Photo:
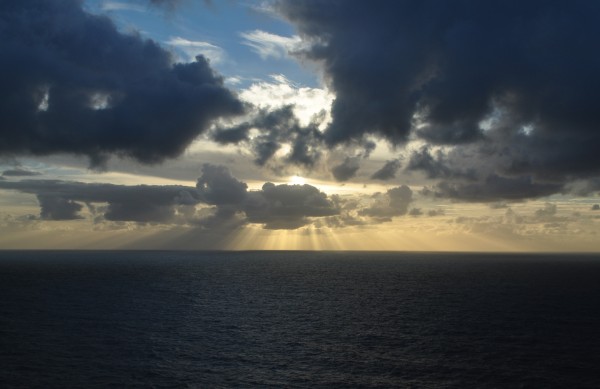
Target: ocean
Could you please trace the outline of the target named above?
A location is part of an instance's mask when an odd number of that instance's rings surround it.
[[[346,387],[377,388],[600,388],[600,255],[556,255],[315,252],[5,251],[0,252],[0,387],[7,388],[137,388],[252,388],[313,388]]]

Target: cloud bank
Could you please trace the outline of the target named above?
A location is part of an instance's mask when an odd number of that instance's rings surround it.
[[[141,223],[186,224],[208,227],[214,227],[228,222],[237,217],[242,217],[242,223],[262,224],[266,229],[295,229],[311,223],[312,219],[339,214],[339,207],[327,195],[311,185],[278,185],[268,182],[264,184],[261,190],[249,191],[246,183],[237,180],[225,166],[205,164],[195,187],[172,185],[139,185],[133,186],[106,184],[93,184],[78,182],[54,180],[44,180],[0,181],[0,189],[11,190],[36,195],[40,206],[40,220],[74,220],[83,218],[81,213],[85,205],[97,220],[137,222]],[[196,205],[202,205],[201,209],[197,209]]]

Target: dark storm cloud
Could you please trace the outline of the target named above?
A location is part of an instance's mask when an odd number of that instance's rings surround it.
[[[390,160],[385,163],[382,167],[371,176],[372,179],[384,180],[385,181],[395,178],[396,173],[401,166],[400,159],[393,159],[395,160]]]
[[[291,145],[291,151],[283,158],[286,162],[307,167],[312,167],[321,155],[322,135],[315,122],[303,127],[294,113],[292,104],[272,110],[257,109],[252,119],[234,126],[217,128],[213,135],[214,140],[223,144],[238,144],[242,143],[250,147],[255,156],[255,164],[263,166],[274,157],[276,152],[285,144]],[[251,138],[250,133],[253,129],[258,133]]]
[[[82,10],[82,3],[75,0],[53,1],[32,0],[28,1],[7,0],[0,3],[0,52],[0,82],[3,88],[0,94],[0,155],[70,153],[89,156],[92,164],[100,164],[110,153],[128,156],[147,163],[157,162],[180,154],[196,136],[206,130],[214,119],[240,114],[243,110],[242,104],[223,84],[222,78],[215,74],[204,57],[200,56],[191,64],[174,64],[170,53],[151,40],[120,33],[107,17],[89,14]]]
[[[331,171],[333,175],[336,180],[341,182],[346,181],[354,177],[360,168],[359,159],[358,157],[346,157],[342,163],[333,167]]]
[[[332,122],[324,134],[329,144],[336,144],[371,134],[379,135],[394,144],[401,144],[416,135],[431,144],[465,145],[476,144],[481,146],[480,160],[471,160],[471,166],[460,166],[463,171],[478,170],[482,160],[489,157],[504,160],[497,170],[477,172],[479,181],[492,180],[492,188],[479,188],[486,193],[464,193],[476,189],[474,185],[460,188],[464,183],[454,181],[452,161],[419,160],[414,155],[409,168],[426,170],[430,177],[450,179],[451,191],[462,198],[523,198],[551,192],[570,180],[597,176],[600,172],[600,155],[597,151],[600,137],[597,101],[600,97],[600,24],[600,3],[592,1],[513,0],[491,1],[463,0],[449,2],[444,0],[387,1],[383,2],[310,0],[281,0],[276,2],[277,11],[295,24],[308,47],[294,54],[315,61],[321,65],[330,87],[337,95],[332,107]],[[545,185],[543,181],[554,181],[556,185]],[[494,196],[492,189],[502,190]],[[505,181],[498,185],[501,175]]]
[[[472,180],[476,179],[477,174],[475,167],[469,167],[467,171],[441,151],[432,152],[428,146],[423,146],[418,150],[414,150],[411,154],[406,170],[411,171],[421,171],[429,178],[458,178]],[[451,157],[456,157],[456,153],[451,153]]]
[[[10,177],[29,176],[37,176],[43,174],[38,172],[17,168],[15,169],[5,170],[2,174],[2,176]]]

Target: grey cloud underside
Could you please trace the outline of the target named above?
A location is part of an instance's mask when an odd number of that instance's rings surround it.
[[[386,181],[395,178],[397,171],[401,168],[401,163],[399,159],[395,159],[387,161],[383,166],[372,175],[371,178],[374,179]]]
[[[18,169],[13,169],[5,170],[2,174],[2,176],[10,177],[29,176],[37,176],[43,174],[41,173],[24,169],[16,168]]]
[[[480,202],[497,202],[502,200],[517,201],[548,196],[560,192],[563,188],[562,184],[548,183],[537,183],[533,181],[531,177],[526,176],[513,178],[507,177],[503,177],[493,174],[492,174],[477,182],[456,182],[442,181],[436,184],[431,188],[425,188],[422,194],[463,201]]]
[[[385,194],[379,193],[373,195],[374,202],[370,206],[359,211],[359,215],[372,217],[380,219],[382,221],[389,221],[392,217],[404,215],[407,213],[409,205],[413,202],[413,192],[408,186],[403,185],[388,190]]]
[[[40,218],[46,220],[72,220],[82,218],[81,212],[85,203],[92,213],[111,221],[129,221],[145,223],[166,223],[189,224],[207,227],[217,227],[226,224],[236,224],[234,218],[238,220],[237,225],[248,223],[262,224],[266,229],[294,229],[311,223],[311,219],[335,215],[339,214],[339,208],[326,194],[309,185],[275,185],[267,182],[260,191],[248,191],[246,184],[233,177],[226,167],[206,164],[196,187],[169,185],[164,186],[148,185],[130,186],[106,184],[93,184],[53,180],[0,181],[0,189],[15,190],[37,196],[41,209]],[[195,206],[201,204],[214,206],[210,215],[206,217],[197,214]]]
[[[318,123],[314,122],[304,126],[300,124],[299,120],[294,114],[292,105],[288,105],[273,110],[257,109],[251,119],[235,126],[217,128],[213,135],[213,139],[219,143],[226,144],[237,144],[242,143],[248,146],[253,152],[255,156],[255,164],[263,166],[274,157],[277,152],[285,144],[291,145],[291,150],[284,158],[285,162],[311,168],[321,156],[322,143],[323,138],[322,134],[318,129]],[[256,132],[255,136],[250,136],[252,129]]]
[[[113,221],[160,222],[164,223],[173,221],[176,216],[178,207],[193,206],[199,202],[199,195],[194,188],[182,186],[129,186],[106,184],[93,184],[54,180],[26,180],[15,182],[4,181],[0,183],[0,188],[16,190],[21,192],[37,195],[41,208],[41,218],[48,220],[69,220],[81,218],[82,204],[107,203],[108,205],[104,213],[104,219]]]
[[[359,158],[355,157],[346,157],[342,163],[333,167],[331,171],[333,175],[336,180],[341,182],[346,181],[354,177],[357,173],[360,167]]]
[[[259,190],[248,190],[247,184],[233,177],[227,167],[205,164],[195,187],[172,185],[144,185],[132,186],[47,180],[0,181],[0,189],[17,191],[37,196],[40,207],[40,220],[70,220],[83,219],[84,205],[96,222],[108,221],[191,225],[209,229],[236,228],[248,223],[261,225],[267,229],[295,229],[311,224],[319,226],[341,227],[388,221],[397,216],[405,215],[413,200],[411,189],[404,185],[389,190],[384,194],[377,194],[364,204],[359,201],[344,199],[336,195],[328,196],[312,185],[278,185],[268,182]]]
[[[196,62],[185,64],[174,64],[170,53],[153,41],[134,35],[121,34],[107,17],[88,14],[81,7],[81,2],[75,0],[53,1],[32,0],[26,1],[7,0],[0,3],[0,50],[3,54],[0,63],[0,82],[3,87],[0,96],[0,155],[71,153],[90,156],[92,163],[101,163],[107,154],[116,154],[132,157],[143,162],[150,163],[177,156],[216,119],[241,114],[244,107],[234,94],[224,87],[222,78],[215,74],[204,57],[198,56]]]
[[[321,64],[327,82],[336,95],[332,110],[332,122],[324,134],[326,141],[333,145],[375,134],[399,146],[413,136],[419,138],[431,145],[451,145],[458,149],[466,147],[479,158],[466,163],[454,164],[457,160],[421,159],[414,155],[407,169],[423,169],[432,178],[444,180],[450,189],[438,191],[476,201],[494,198],[524,198],[558,190],[570,180],[595,177],[600,173],[600,153],[596,152],[600,139],[600,124],[597,103],[600,99],[600,51],[600,3],[589,1],[484,1],[468,0],[448,2],[443,0],[387,1],[374,4],[362,1],[282,0],[276,2],[277,10],[294,24],[309,46],[295,54]],[[497,168],[480,167],[487,159],[498,160]],[[469,179],[479,182],[482,193],[473,193],[475,186]],[[511,181],[509,190],[495,176]],[[515,192],[518,185],[525,189],[521,194]]]

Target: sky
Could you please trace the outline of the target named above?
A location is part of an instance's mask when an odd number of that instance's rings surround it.
[[[6,0],[0,7],[0,249],[117,249],[338,250],[598,252],[600,248],[600,121],[598,105],[600,98],[600,3],[591,1],[464,1],[206,0]]]

